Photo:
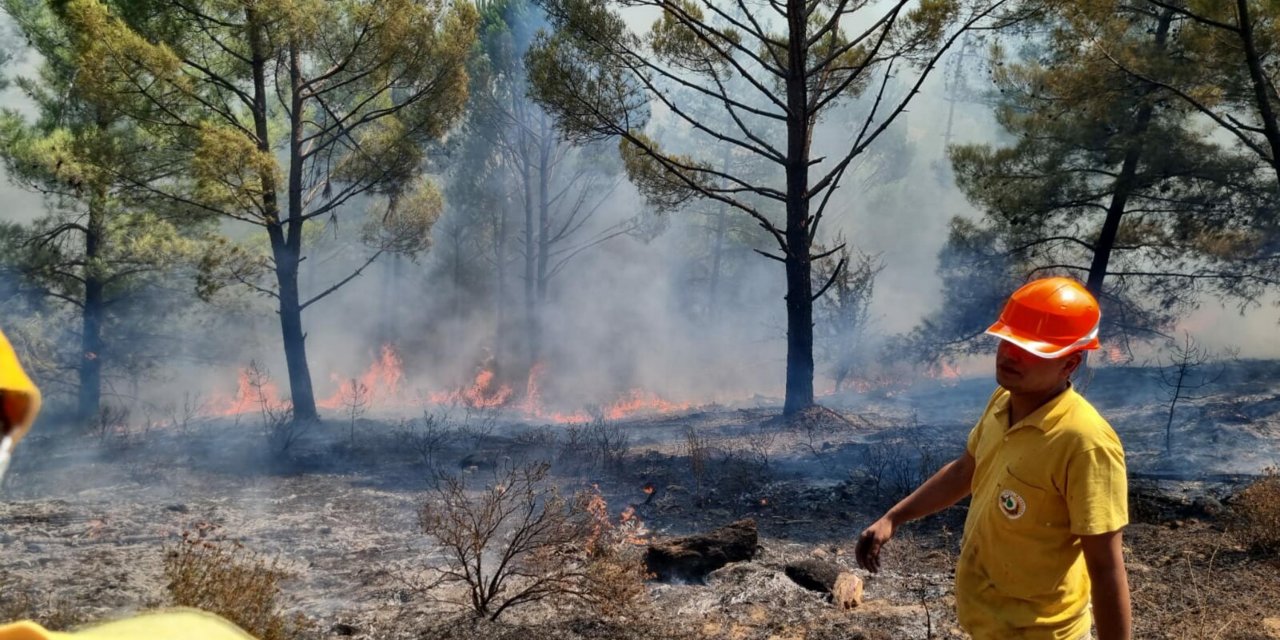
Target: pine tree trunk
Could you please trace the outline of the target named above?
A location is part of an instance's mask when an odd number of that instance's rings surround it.
[[[1148,102],[1141,106],[1129,132],[1128,147],[1118,175],[1112,189],[1112,196],[1102,228],[1094,244],[1093,257],[1085,286],[1097,297],[1102,295],[1102,288],[1121,223],[1126,211],[1128,201],[1134,191],[1138,165],[1142,159],[1145,149],[1145,138],[1153,116],[1153,106]],[[1162,51],[1165,47],[1173,13],[1166,9],[1161,15],[1155,34],[1155,45]]]
[[[525,147],[526,157],[522,169],[522,177],[524,192],[525,236],[524,240],[525,264],[524,282],[525,330],[525,347],[528,354],[528,365],[531,370],[536,363],[539,356],[537,341],[536,297],[537,261],[534,190],[527,157],[527,147]]]
[[[101,404],[103,348],[102,327],[105,314],[104,285],[101,274],[96,264],[100,256],[104,222],[104,198],[99,196],[90,201],[85,239],[84,298],[82,318],[81,358],[78,369],[78,419],[86,421],[91,420],[99,414]]]
[[[280,204],[276,195],[276,184],[271,174],[261,176],[264,215],[274,260],[282,338],[295,421],[314,422],[318,417],[306,353],[298,275],[301,258],[301,168],[300,155],[301,119],[305,116],[297,91],[293,91],[289,157],[290,163],[288,180],[289,218],[282,221]],[[251,7],[245,11],[250,34],[251,63],[254,87],[254,105],[253,116],[258,147],[263,152],[271,153],[266,76],[268,59],[260,21]],[[296,48],[291,48],[290,80],[295,88],[299,81],[298,54]]]
[[[538,155],[539,199],[537,281],[537,300],[540,308],[545,302],[547,296],[549,255],[551,245],[550,196],[551,151],[554,144],[553,132],[549,129],[547,115],[543,114],[540,117],[540,130]]]
[[[279,307],[283,342],[295,420],[304,422],[315,421],[318,417],[305,346],[306,335],[303,329],[297,282],[297,271],[298,263],[296,254],[290,255],[287,247],[282,251],[276,251],[277,263],[276,270],[280,296]]]
[[[811,263],[810,259],[808,182],[810,119],[807,101],[806,54],[807,24],[804,0],[787,0],[790,35],[789,67],[786,79],[788,112],[786,187],[786,231],[787,253],[785,257],[787,324],[787,364],[784,415],[792,415],[814,406],[813,378],[814,374]]]
[[[306,116],[305,106],[300,95],[302,83],[300,54],[297,43],[290,45],[290,83],[291,109],[289,151],[288,202],[288,216],[285,252],[276,254],[284,268],[278,266],[281,320],[295,421],[309,422],[318,420],[318,416],[307,356],[302,319],[301,297],[298,285],[298,271],[301,264],[303,178],[302,174],[303,162],[303,120]]]

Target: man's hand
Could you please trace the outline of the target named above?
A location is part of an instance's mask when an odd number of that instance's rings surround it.
[[[895,533],[896,525],[886,516],[876,521],[862,532],[856,545],[855,554],[859,566],[873,573],[878,573],[880,566],[880,549]]]
[[[892,536],[898,525],[933,514],[954,504],[969,494],[976,462],[972,456],[966,451],[957,459],[945,465],[929,479],[885,514],[862,533],[856,546],[856,557],[861,567],[874,573],[880,569],[879,554],[881,548]]]

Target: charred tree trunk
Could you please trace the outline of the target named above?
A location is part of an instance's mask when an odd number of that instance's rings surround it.
[[[813,293],[810,255],[808,182],[810,119],[806,70],[807,13],[804,0],[787,0],[787,10],[790,33],[788,70],[786,76],[788,116],[786,178],[786,252],[784,257],[787,287],[786,299],[787,315],[787,364],[784,415],[792,415],[814,406],[813,378],[814,374],[812,300]]]
[[[504,202],[500,213],[495,217],[493,225],[493,256],[495,268],[495,296],[494,303],[495,307],[494,350],[497,366],[501,367],[506,360],[506,326],[507,320],[506,307],[507,285],[507,268],[506,241],[508,218],[508,211]],[[494,373],[501,376],[500,370]]]
[[[1108,266],[1129,199],[1135,190],[1138,166],[1145,152],[1145,138],[1153,116],[1153,106],[1148,102],[1141,106],[1130,130],[1127,150],[1119,173],[1112,188],[1112,196],[1102,228],[1094,245],[1093,257],[1085,286],[1097,297],[1101,297]],[[1173,15],[1168,9],[1161,14],[1155,35],[1157,48],[1164,49]]]
[[[548,117],[542,113],[539,117],[538,173],[539,183],[538,256],[537,265],[537,300],[540,307],[546,300],[548,281],[548,267],[550,259],[551,238],[550,201],[550,182],[552,167],[551,153],[555,142],[548,124]]]
[[[528,365],[531,369],[539,357],[537,341],[536,294],[536,240],[534,191],[530,169],[526,161],[523,165],[521,175],[524,191],[525,237],[524,242],[525,264],[524,282],[525,330],[525,347],[529,357]]]
[[[305,349],[305,337],[301,316],[302,308],[298,281],[301,239],[301,166],[297,160],[300,156],[301,120],[303,114],[298,94],[294,90],[290,137],[290,170],[288,179],[289,221],[283,221],[274,178],[270,175],[261,176],[263,214],[273,254],[282,337],[295,420],[312,422],[318,418]],[[259,151],[271,153],[267,100],[266,71],[268,60],[260,22],[253,9],[247,9],[246,14],[250,32],[251,63],[254,87],[254,101],[253,118]],[[299,81],[299,62],[296,48],[291,48],[290,80],[294,89]]]
[[[78,369],[78,402],[77,413],[80,420],[92,420],[100,410],[102,388],[103,341],[102,332],[106,303],[103,276],[97,264],[101,253],[105,222],[105,194],[99,193],[90,201],[85,237],[84,297],[82,315],[81,357]]]
[[[1238,26],[1237,32],[1244,50],[1256,103],[1264,134],[1271,152],[1270,163],[1280,185],[1280,127],[1272,100],[1276,90],[1263,65],[1255,36],[1255,27],[1250,12],[1248,0],[1236,0],[1236,7]]]
[[[301,314],[302,310],[298,279],[298,272],[301,261],[301,246],[303,231],[303,178],[302,174],[303,154],[302,143],[305,112],[300,87],[302,80],[301,60],[297,44],[292,44],[289,49],[291,113],[290,122],[288,196],[288,217],[285,249],[282,253],[289,268],[282,272],[277,266],[280,282],[281,318],[295,421],[316,421],[318,417],[305,346],[306,335],[303,329]]]

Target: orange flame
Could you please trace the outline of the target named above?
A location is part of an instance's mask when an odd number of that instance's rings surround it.
[[[332,395],[317,402],[319,408],[331,410],[341,409],[359,393],[368,396],[364,399],[366,405],[384,404],[397,398],[400,393],[400,383],[404,377],[402,361],[391,345],[384,345],[381,349],[380,357],[357,379],[349,378],[341,378],[336,374],[331,374],[330,379],[339,384],[338,388]]]
[[[265,374],[256,372],[246,367],[238,370],[237,389],[234,395],[229,397],[214,398],[209,404],[209,413],[215,416],[232,416],[265,409],[273,411],[287,409],[290,402],[281,399],[278,386],[272,381],[265,378]]]
[[[1102,348],[1102,361],[1112,364],[1122,364],[1129,361],[1128,356],[1119,344],[1112,344]]]
[[[946,381],[954,381],[960,379],[960,374],[958,368],[951,364],[946,362],[940,362],[935,365],[930,367],[926,374],[929,378]]]
[[[317,408],[334,411],[346,408],[355,401],[367,408],[388,409],[417,409],[422,402],[432,405],[462,405],[472,408],[494,409],[510,407],[528,418],[563,424],[590,422],[595,416],[615,421],[640,414],[661,414],[688,410],[692,404],[671,402],[652,392],[636,388],[627,392],[592,413],[585,410],[563,411],[548,408],[543,401],[542,382],[547,370],[546,364],[538,363],[530,370],[523,399],[513,406],[515,391],[508,384],[502,384],[492,368],[481,369],[468,386],[442,391],[425,391],[413,398],[405,391],[403,362],[392,345],[384,345],[370,367],[357,377],[333,374],[329,376],[336,388],[333,393],[317,401]],[[260,410],[265,407],[274,410],[289,407],[289,402],[281,398],[279,386],[260,372],[250,368],[239,370],[237,390],[233,397],[214,397],[210,414],[218,416],[231,416]]]
[[[617,399],[602,407],[599,416],[609,420],[618,420],[641,414],[663,414],[687,410],[693,406],[689,403],[675,403],[667,401],[656,394],[642,389],[632,389]],[[528,418],[545,420],[561,424],[588,422],[594,417],[585,410],[566,412],[550,410],[543,405],[541,381],[547,370],[545,363],[537,363],[531,370],[527,381],[525,397],[519,408]]]
[[[666,401],[654,393],[639,389],[632,389],[622,398],[609,405],[604,412],[606,419],[617,420],[640,413],[670,413],[687,410],[692,406],[688,403],[674,403]]]

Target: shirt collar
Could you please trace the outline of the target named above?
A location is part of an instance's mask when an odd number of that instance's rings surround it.
[[[1073,404],[1078,395],[1070,384],[1067,389],[1051,399],[1031,414],[1023,418],[1019,423],[1009,426],[1009,431],[1026,426],[1034,426],[1047,433],[1059,422]],[[996,414],[1007,415],[1011,399],[1010,391],[1001,388],[1001,394],[997,401],[996,408]]]

